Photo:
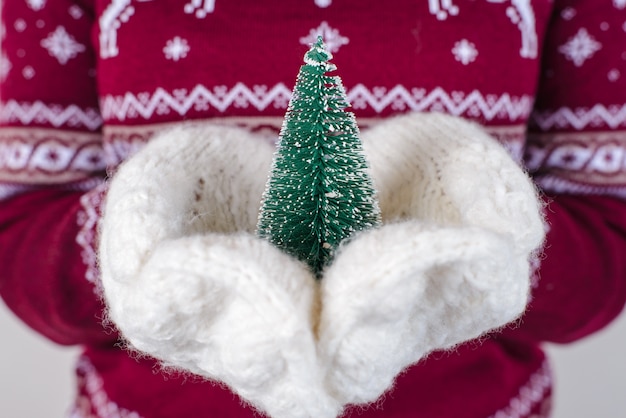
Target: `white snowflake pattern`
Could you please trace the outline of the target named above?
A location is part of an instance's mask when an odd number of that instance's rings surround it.
[[[562,10],[560,14],[561,18],[562,18],[567,21],[571,20],[576,16],[577,12],[574,8],[570,7],[567,7]]]
[[[332,0],[315,0],[315,4],[319,7],[321,8],[325,8],[331,5],[332,4]]]
[[[332,53],[336,53],[340,48],[340,47],[349,43],[349,39],[347,37],[341,36],[338,30],[333,28],[324,20],[317,28],[311,29],[307,36],[300,38],[300,43],[304,45],[309,46],[317,41],[318,36],[322,36],[328,50]]]
[[[202,19],[206,17],[208,13],[213,13],[215,8],[215,0],[192,0],[184,6],[184,12],[187,14],[195,14],[196,18]]]
[[[612,82],[615,82],[620,78],[621,74],[619,70],[614,68],[615,69],[610,70],[607,75],[608,80]]]
[[[81,18],[84,14],[83,10],[78,6],[77,5],[73,5],[69,7],[68,12],[70,15],[72,17],[77,20]]]
[[[560,53],[564,54],[567,59],[573,62],[575,66],[579,67],[583,65],[585,61],[593,56],[597,51],[601,49],[602,45],[598,42],[589,34],[585,28],[580,28],[577,33],[558,49]]]
[[[177,36],[172,39],[167,41],[166,45],[163,49],[163,54],[164,52],[166,58],[175,61],[179,60],[186,57],[190,49],[188,42],[184,39]]]
[[[49,34],[48,37],[41,41],[41,46],[48,50],[49,54],[57,59],[61,65],[65,65],[70,59],[75,58],[78,54],[86,50],[85,46],[79,43],[70,35],[67,32],[63,26],[58,26],[55,31]]]
[[[39,11],[40,10],[45,6],[46,2],[46,0],[26,0],[26,2],[31,9],[35,11]]]
[[[27,27],[27,26],[26,22],[22,19],[17,19],[14,23],[14,29],[18,32],[23,32]]]
[[[35,75],[36,74],[34,68],[31,66],[27,66],[23,68],[22,73],[23,77],[28,80],[32,79]]]
[[[626,7],[626,0],[613,0],[613,4],[616,8],[621,9],[625,9]]]
[[[478,54],[478,52],[474,44],[470,42],[466,39],[462,39],[461,41],[456,42],[452,50],[453,55],[454,55],[456,60],[462,63],[463,65],[467,65],[475,60]]]
[[[447,20],[448,15],[455,16],[459,14],[459,7],[453,4],[451,0],[428,0],[429,6],[429,11],[432,15],[436,16],[438,20]]]

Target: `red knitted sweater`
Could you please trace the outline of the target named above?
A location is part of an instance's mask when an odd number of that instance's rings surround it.
[[[274,132],[281,123],[303,53],[319,33],[324,35],[363,129],[382,118],[407,111],[440,111],[476,120],[494,134],[533,175],[549,201],[547,245],[529,309],[520,324],[478,342],[470,342],[449,353],[435,353],[402,375],[393,389],[376,406],[347,412],[346,417],[517,418],[548,416],[551,387],[550,371],[540,347],[543,341],[569,342],[602,328],[620,312],[626,300],[626,86],[626,2],[622,0],[396,0],[389,2],[366,0],[20,0],[3,2],[0,76],[0,293],[8,306],[28,325],[59,344],[82,344],[86,349],[77,366],[78,393],[74,417],[190,418],[255,416],[235,395],[215,384],[156,372],[154,361],[133,359],[117,346],[117,334],[102,327],[103,307],[97,294],[98,276],[94,244],[105,169],[112,169],[167,124],[202,119],[246,126],[253,130]]]

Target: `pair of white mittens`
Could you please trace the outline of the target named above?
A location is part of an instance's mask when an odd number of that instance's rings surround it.
[[[531,181],[496,141],[472,123],[440,114],[410,114],[385,121],[362,136],[383,216],[383,227],[359,234],[341,249],[319,283],[302,264],[253,234],[274,148],[269,143],[241,129],[187,124],[162,134],[119,168],[110,185],[101,226],[100,259],[103,285],[110,316],[131,346],[172,366],[224,383],[248,402],[273,417],[336,417],[346,404],[373,402],[390,387],[398,373],[435,349],[448,348],[510,322],[524,312],[529,290],[529,260],[543,240],[541,208]]]

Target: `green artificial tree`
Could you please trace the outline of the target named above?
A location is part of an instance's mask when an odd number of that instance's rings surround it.
[[[364,154],[354,113],[344,111],[349,105],[341,79],[327,74],[337,68],[329,61],[332,57],[320,37],[304,56],[305,65],[301,66],[280,134],[278,147],[262,202],[257,233],[288,253],[307,263],[318,279],[324,267],[329,264],[338,245],[353,233],[380,225],[380,212]]]

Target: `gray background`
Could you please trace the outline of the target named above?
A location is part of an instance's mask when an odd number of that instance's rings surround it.
[[[73,381],[73,364],[79,349],[58,347],[47,341],[24,326],[0,302],[0,333],[2,340],[0,347],[0,418],[59,418],[65,416],[74,394]],[[550,346],[556,378],[555,418],[622,418],[626,416],[626,315],[618,320],[605,330],[578,343],[564,347]]]

